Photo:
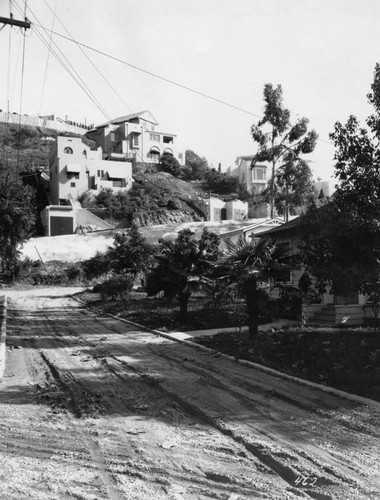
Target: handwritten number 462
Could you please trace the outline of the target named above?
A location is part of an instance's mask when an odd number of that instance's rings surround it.
[[[295,485],[300,486],[304,486],[313,487],[315,486],[317,481],[317,477],[312,477],[300,475],[297,478],[295,481]]]

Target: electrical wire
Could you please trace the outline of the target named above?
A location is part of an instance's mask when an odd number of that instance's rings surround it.
[[[56,43],[54,40],[52,45],[56,48],[50,50],[58,61],[70,75],[74,80],[82,89],[90,99],[106,118],[109,122],[111,119],[108,114],[97,99],[91,90],[87,85]],[[45,32],[49,32],[52,30],[45,29],[42,25],[34,23],[35,31],[40,40],[48,47],[48,44],[43,36],[36,26],[42,26],[42,28]],[[40,23],[37,17],[33,12],[29,6],[28,9],[37,20],[38,23]],[[16,0],[14,0],[17,7],[21,10]],[[60,55],[56,52],[58,51]]]
[[[83,49],[80,44],[76,42],[76,41],[72,35],[68,30],[63,23],[58,17],[54,10],[54,13],[48,3],[44,0],[44,3],[53,14],[63,28],[69,36],[72,41],[76,44],[86,58],[101,77],[107,84],[123,104],[125,106],[133,113],[134,111],[124,100],[109,81],[105,76],[98,68]]]
[[[53,33],[50,33],[50,37],[48,51],[45,69],[43,83],[41,91],[40,102],[38,113],[38,117],[40,115],[45,87],[46,80],[49,61],[51,50],[51,45],[52,41]],[[55,13],[57,5],[57,0],[55,0],[54,10],[53,14],[52,25],[52,29],[54,29],[55,19]]]
[[[10,106],[9,101],[10,97],[9,92],[10,94],[10,85],[11,63],[11,57],[12,35],[12,31],[10,27],[9,31],[8,46],[8,56],[7,81],[6,96],[7,110],[5,126],[5,141],[3,145],[2,157],[4,165],[4,167],[8,166],[8,153],[7,146],[9,138],[9,114]],[[12,15],[12,0],[9,0],[10,15]]]
[[[112,119],[97,101],[95,97],[89,89],[76,71],[58,46],[54,41],[53,43],[61,54],[62,54],[63,58],[59,55],[57,53],[55,49],[51,47],[51,53],[55,56],[58,61],[82,89],[103,114],[109,122]],[[44,45],[48,47],[49,45],[46,39],[41,32],[34,23],[35,32],[37,36]],[[28,7],[28,9],[37,20],[39,23],[37,16]],[[143,159],[140,152],[136,152],[137,156],[143,161]],[[14,0],[19,10],[21,10],[16,0]],[[74,72],[72,72],[70,68],[72,68]],[[78,75],[78,79],[74,74]],[[67,61],[69,65],[64,62]],[[50,31],[49,29],[44,31]]]
[[[19,167],[20,156],[21,126],[22,104],[23,102],[23,87],[24,79],[25,57],[25,36],[23,36],[23,42],[22,63],[21,79],[20,98],[19,116],[18,131],[18,135],[17,156],[17,162],[16,167],[18,173]],[[25,4],[26,6],[26,1]]]
[[[53,34],[87,49],[104,56],[115,61],[123,64],[148,75],[171,84],[178,87],[201,96],[229,107],[250,115],[254,116],[258,118],[262,118],[263,117],[245,109],[234,105],[225,101],[182,84],[174,81],[150,71],[146,70],[128,62],[106,53],[100,50],[78,41],[70,38],[64,35],[57,32],[53,31]],[[37,25],[49,31],[50,30],[40,25]]]
[[[17,70],[19,63],[20,51],[21,53],[22,40],[23,39],[19,38],[19,43],[17,53],[16,64],[16,68],[14,74],[12,88],[10,96],[10,100],[12,101],[15,88],[17,74]],[[20,29],[21,31],[21,28]]]
[[[137,66],[93,47],[72,38],[70,38],[53,30],[53,34],[64,39],[72,42],[80,46],[127,66],[153,77],[175,86],[213,101],[231,108],[261,119],[263,115],[259,115],[239,106],[234,105],[223,100],[205,93],[197,90],[185,85]],[[332,146],[333,144],[329,141],[319,138],[318,141],[323,142]],[[45,31],[51,31],[47,27]]]

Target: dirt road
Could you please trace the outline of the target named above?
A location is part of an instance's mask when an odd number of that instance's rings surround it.
[[[380,499],[380,404],[362,405],[252,369],[182,344],[170,341],[112,318],[99,317],[87,311],[68,295],[73,290],[48,288],[28,291],[7,291],[9,299],[6,368],[0,391],[0,499],[112,499],[275,499],[309,498],[320,499]]]

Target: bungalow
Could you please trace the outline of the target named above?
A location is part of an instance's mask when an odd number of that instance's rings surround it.
[[[327,290],[327,292],[321,295],[318,302],[314,301],[306,306],[306,313],[310,323],[317,324],[336,324],[357,325],[363,324],[365,320],[374,317],[370,307],[365,305],[368,297],[358,293],[342,295],[334,294]],[[290,269],[283,277],[280,282],[281,286],[298,288],[299,283],[301,276],[305,273],[301,266],[296,264],[297,259],[291,258],[297,255],[301,238],[300,225],[301,219],[298,217],[288,222],[261,233],[260,237],[268,238],[279,247],[283,249],[290,262]],[[279,294],[279,287],[275,286],[271,292],[272,298],[278,298]]]

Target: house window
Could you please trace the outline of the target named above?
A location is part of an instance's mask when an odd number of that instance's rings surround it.
[[[163,136],[163,142],[166,143],[173,143],[173,137],[167,136]]]
[[[100,177],[100,170],[97,170],[97,177]]]
[[[112,183],[113,187],[122,187],[122,179],[113,179]]]
[[[65,147],[63,152],[65,153],[63,154],[73,154],[73,149],[70,147]]]
[[[252,180],[266,181],[266,168],[262,167],[256,167],[252,169]]]
[[[133,134],[132,139],[132,143],[131,147],[134,148],[139,148],[139,135],[137,134]]]
[[[183,160],[183,153],[178,153],[178,158],[179,160]]]
[[[76,187],[76,183],[75,182],[71,182],[70,185],[70,187]]]
[[[68,172],[67,175],[67,179],[71,179],[76,178],[74,179],[79,179],[79,173],[72,173]]]
[[[112,142],[116,142],[116,136],[115,132],[111,132],[110,135],[110,141]]]
[[[150,140],[153,141],[160,142],[160,135],[158,134],[150,134]]]

